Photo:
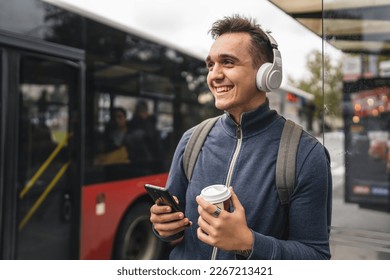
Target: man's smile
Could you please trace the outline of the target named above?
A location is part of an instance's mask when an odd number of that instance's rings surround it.
[[[215,87],[216,92],[220,94],[227,92],[234,88],[234,86],[221,86],[219,87]]]

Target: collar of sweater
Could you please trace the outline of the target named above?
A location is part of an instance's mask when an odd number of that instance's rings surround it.
[[[245,112],[241,114],[241,123],[237,124],[230,116],[227,111],[222,118],[222,124],[227,133],[235,138],[238,128],[241,127],[242,135],[243,138],[250,137],[254,135],[258,134],[265,130],[277,119],[281,117],[275,110],[271,110],[269,106],[268,97],[265,102],[259,107],[253,111]]]

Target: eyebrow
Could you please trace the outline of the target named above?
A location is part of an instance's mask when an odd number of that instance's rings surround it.
[[[239,60],[236,56],[229,54],[220,54],[219,56],[218,54],[218,59],[225,59],[227,58],[235,60],[233,61],[237,61]],[[208,55],[205,61],[207,63],[211,61],[211,57],[209,56]]]

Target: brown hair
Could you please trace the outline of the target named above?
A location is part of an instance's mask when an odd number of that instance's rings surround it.
[[[253,59],[253,66],[256,68],[260,67],[263,63],[268,62],[273,62],[273,56],[272,47],[267,36],[259,24],[256,23],[255,19],[249,18],[244,17],[236,14],[237,15],[228,16],[214,22],[209,32],[214,40],[220,36],[226,33],[233,33],[244,32],[250,35],[252,44],[249,48],[249,51]]]

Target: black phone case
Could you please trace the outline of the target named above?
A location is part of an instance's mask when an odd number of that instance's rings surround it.
[[[170,195],[169,191],[161,187],[155,186],[149,184],[145,184],[145,188],[148,193],[155,203],[158,199],[159,200],[159,204],[168,205],[172,208],[174,212],[182,212],[182,211],[171,194]]]

